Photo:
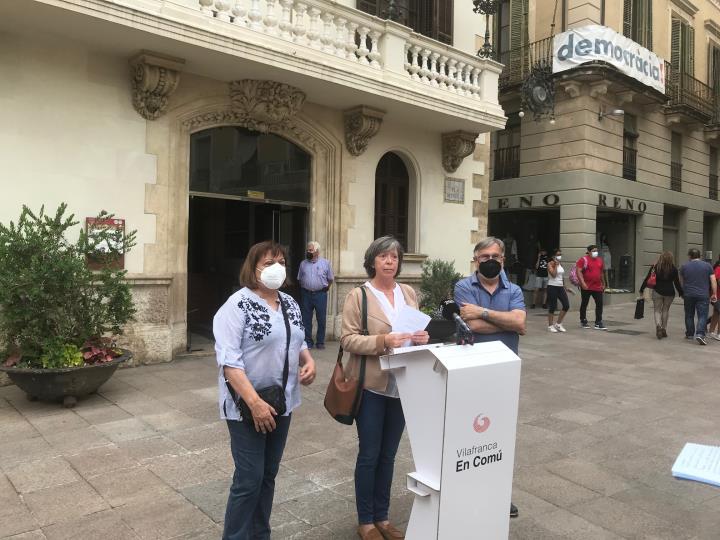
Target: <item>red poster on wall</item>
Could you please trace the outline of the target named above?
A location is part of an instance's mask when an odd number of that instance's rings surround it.
[[[121,232],[123,237],[125,233],[125,220],[116,218],[108,219],[88,218],[86,220],[86,231],[88,236],[92,237],[96,231],[111,229]],[[96,255],[90,254],[87,255],[87,261],[88,267],[95,270],[103,267],[108,253],[113,250],[117,250],[119,246],[111,245],[107,239],[97,245]],[[109,262],[107,266],[112,269],[117,270],[124,269],[124,253],[117,253]]]

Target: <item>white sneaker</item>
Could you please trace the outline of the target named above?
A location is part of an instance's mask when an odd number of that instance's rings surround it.
[[[720,341],[720,333],[709,333],[708,336],[716,340]]]
[[[557,333],[558,331],[558,330],[555,325],[550,325],[552,326],[548,326],[548,331],[550,332]]]
[[[560,332],[566,332],[566,330],[564,326],[560,323],[556,323],[555,326],[556,330]]]

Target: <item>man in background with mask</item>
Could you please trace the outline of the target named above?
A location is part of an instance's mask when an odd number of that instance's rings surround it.
[[[300,304],[305,334],[305,338],[308,348],[324,349],[326,327],[327,293],[334,279],[334,275],[330,264],[328,260],[319,256],[320,252],[320,243],[312,241],[307,244],[306,259],[301,262],[298,273],[297,278],[301,288],[301,300]],[[313,311],[317,320],[317,326],[316,341],[312,337],[312,331]]]
[[[593,297],[595,304],[595,319],[594,328],[597,330],[607,330],[602,320],[603,312],[603,294],[606,287],[603,259],[599,256],[599,252],[597,246],[591,245],[587,247],[587,253],[576,262],[576,274],[580,283],[581,291],[580,322],[582,328],[590,328],[586,314],[590,298]]]
[[[473,261],[476,265],[477,271],[470,276],[461,280],[456,284],[454,294],[455,301],[460,308],[460,314],[474,334],[475,342],[501,341],[517,355],[520,335],[524,335],[526,331],[526,314],[523,293],[519,286],[510,282],[503,269],[505,247],[503,241],[494,237],[488,237],[475,245]],[[510,515],[515,518],[518,514],[518,509],[511,502]]]

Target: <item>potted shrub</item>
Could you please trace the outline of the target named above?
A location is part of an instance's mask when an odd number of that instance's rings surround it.
[[[129,286],[124,278],[126,271],[117,269],[117,261],[135,244],[135,231],[125,235],[122,230],[111,228],[95,228],[89,233],[81,229],[76,241],[69,240],[68,235],[78,224],[73,215],[65,216],[67,205],[62,203],[53,215],[46,214],[43,206],[37,214],[24,206],[18,222],[0,225],[0,334],[1,370],[32,399],[62,400],[67,407],[75,406],[76,397],[94,392],[112,375],[120,363],[132,357],[130,352],[116,347],[115,339],[135,313]],[[96,220],[111,220],[113,216],[103,211]]]
[[[421,298],[420,303],[420,310],[433,317],[427,328],[431,341],[436,342],[443,341],[450,337],[455,331],[455,322],[443,319],[442,306],[444,302],[453,298],[454,286],[462,276],[455,271],[453,262],[438,260],[427,260],[423,263],[420,287]]]

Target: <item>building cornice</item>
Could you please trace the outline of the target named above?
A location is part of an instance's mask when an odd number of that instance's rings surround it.
[[[700,10],[693,3],[688,0],[672,0],[672,3],[681,9],[689,15],[694,17],[694,15]],[[713,0],[716,1],[718,0]]]
[[[720,40],[720,24],[716,23],[713,19],[706,19],[704,25],[707,32]]]

